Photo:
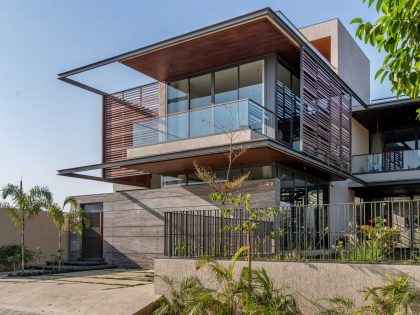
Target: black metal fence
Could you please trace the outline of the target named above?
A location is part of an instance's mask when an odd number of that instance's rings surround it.
[[[420,262],[420,200],[413,201],[393,201],[307,206],[291,206],[269,209],[270,216],[265,219],[253,219],[254,227],[250,234],[253,255],[254,259],[273,260],[292,260],[296,261],[317,260],[364,261],[374,262],[389,261],[405,261]],[[205,210],[165,212],[165,255],[172,257],[204,257],[229,258],[241,247],[247,245],[247,232],[241,227],[248,217],[248,212],[238,209],[226,214],[219,210]]]

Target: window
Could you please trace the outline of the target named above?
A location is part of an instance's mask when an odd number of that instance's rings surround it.
[[[190,78],[190,109],[194,109],[202,107],[210,106],[212,104],[211,99],[211,74],[207,74],[200,76]]]
[[[167,113],[176,113],[195,109],[212,105],[213,103],[218,104],[224,103],[241,99],[251,99],[260,105],[264,105],[264,60],[257,61],[222,70],[213,72],[168,83],[167,88]]]
[[[188,78],[183,80],[175,81],[168,84],[167,93],[167,113],[174,113],[186,111],[189,109],[189,97]]]
[[[264,88],[264,61],[258,61],[242,65],[239,66],[239,99],[243,99],[247,98],[251,99],[259,104],[263,104]]]
[[[238,99],[238,67],[232,68],[216,72],[215,73],[215,103],[218,104],[233,101]]]
[[[272,174],[274,169],[273,165],[262,165],[264,166],[259,166],[244,168],[234,168],[230,170],[229,177],[230,179],[234,179],[239,177],[248,172],[250,172],[249,180],[267,179],[272,178],[276,175]],[[189,173],[187,174],[181,174],[177,175],[163,176],[162,182],[164,187],[167,186],[193,185],[201,184],[205,183],[194,173]],[[215,173],[218,179],[222,181],[226,180],[227,170],[215,170]]]
[[[178,186],[185,185],[187,181],[186,179],[186,175],[184,174],[179,174],[181,175],[167,176],[163,176],[163,186]]]

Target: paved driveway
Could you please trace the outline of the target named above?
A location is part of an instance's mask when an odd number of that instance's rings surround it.
[[[159,297],[154,295],[153,271],[131,270],[113,269],[108,270],[80,272],[25,278],[14,278],[0,277],[0,314],[17,315],[42,314],[46,315],[71,314],[132,315],[143,309],[142,315],[151,312],[144,309]]]

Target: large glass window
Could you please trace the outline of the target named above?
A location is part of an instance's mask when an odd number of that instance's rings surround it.
[[[239,66],[239,98],[242,99],[248,98],[251,99],[259,104],[264,104],[263,96],[264,97],[264,61],[257,61]]]
[[[233,101],[238,99],[238,67],[232,68],[215,72],[215,103],[218,104]]]
[[[194,109],[202,107],[210,106],[212,102],[211,101],[211,74],[206,74],[199,76],[190,78],[190,109]]]
[[[167,113],[174,113],[186,111],[189,109],[189,97],[188,78],[183,80],[176,81],[168,83],[167,92]]]
[[[167,113],[171,113],[182,112],[212,105],[214,103],[219,104],[242,99],[248,98],[261,105],[264,105],[264,60],[259,60],[234,67],[168,83],[167,94]]]
[[[313,177],[309,175],[292,169],[282,165],[278,167],[278,177],[280,180],[280,199],[283,205],[315,205],[328,203],[328,193],[329,187],[328,182],[324,182],[323,180]]]
[[[378,153],[399,151],[410,150],[414,150],[419,148],[418,141],[418,128],[414,127],[410,127],[412,128],[397,129],[374,133],[371,134],[370,144],[371,148],[371,153]]]

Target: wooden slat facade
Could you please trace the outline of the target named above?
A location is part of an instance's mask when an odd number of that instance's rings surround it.
[[[332,71],[324,67],[312,56],[305,49],[303,50],[302,75],[303,92],[302,101],[302,131],[303,151],[309,155],[335,166],[344,171],[351,173],[351,94],[342,85]]]
[[[138,120],[159,117],[159,82],[154,83],[122,91],[117,93],[104,96],[104,150],[103,159],[104,163],[127,159],[127,149],[131,148],[133,144],[133,123]],[[137,176],[142,173],[136,170],[120,167],[104,169],[104,178],[116,178]]]

